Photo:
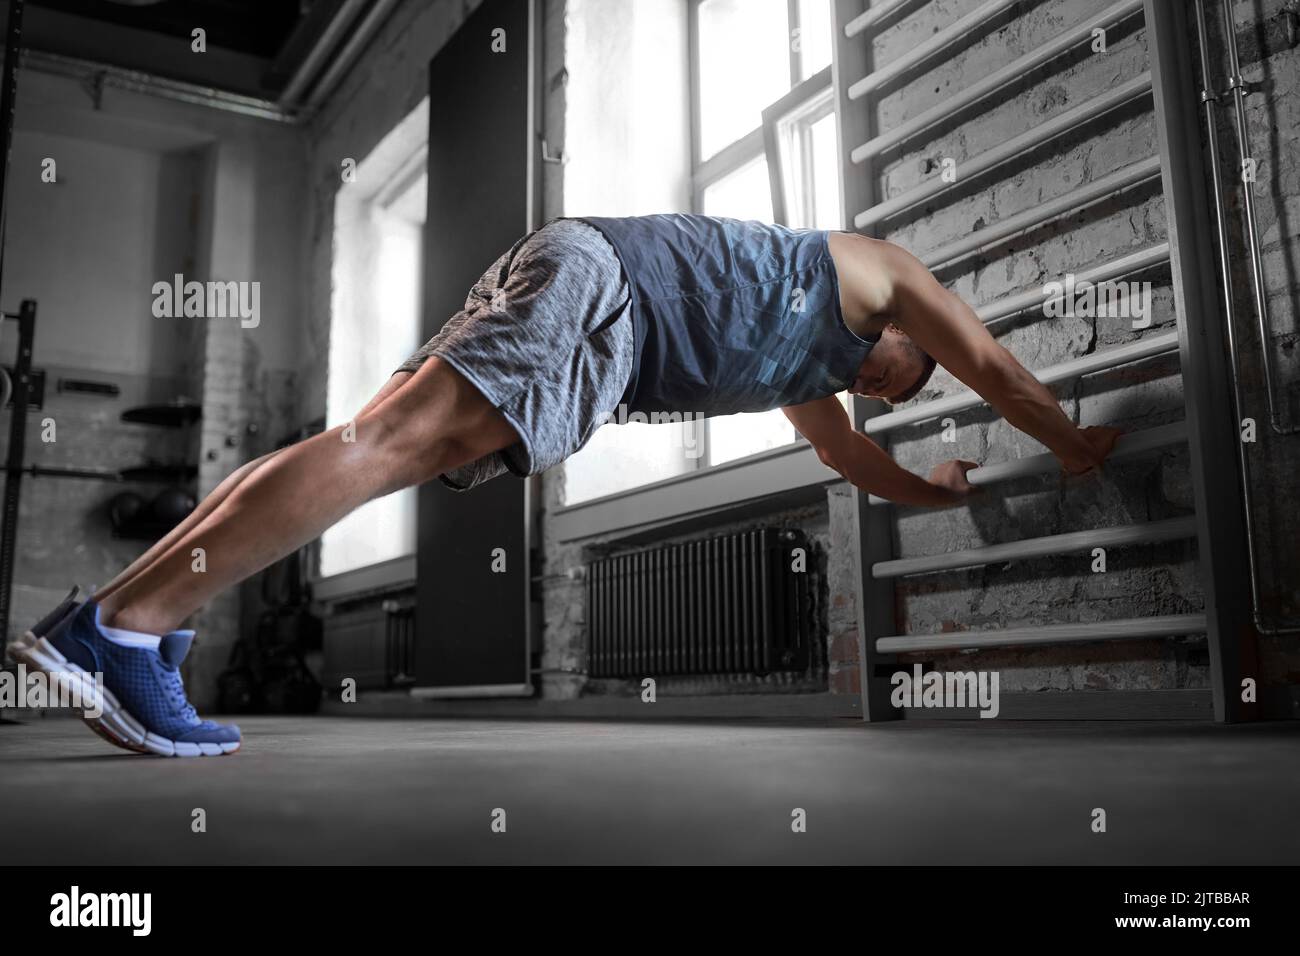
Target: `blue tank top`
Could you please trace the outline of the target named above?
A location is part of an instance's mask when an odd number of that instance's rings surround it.
[[[839,283],[825,230],[799,230],[756,222],[685,214],[666,214],[624,218],[580,217],[605,235],[619,256],[629,286],[635,341],[633,371],[622,401],[628,411],[715,415],[762,411],[830,396],[851,385],[876,340],[860,338],[845,325],[839,299]]]

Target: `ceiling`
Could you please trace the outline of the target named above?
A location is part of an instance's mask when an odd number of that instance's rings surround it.
[[[27,0],[23,25],[23,46],[28,49],[113,66],[237,94],[278,101],[292,77],[336,18],[344,28],[328,34],[336,47],[370,8],[375,0]],[[206,53],[191,50],[193,29],[202,28],[206,35]],[[314,68],[321,69],[331,61],[329,56],[313,61]]]
[[[111,24],[189,41],[193,28],[198,27],[205,29],[209,45],[273,60],[300,19],[300,7],[311,6],[298,0],[163,0],[159,2],[131,3],[114,0],[28,0],[28,9],[39,7],[60,11],[93,21]]]

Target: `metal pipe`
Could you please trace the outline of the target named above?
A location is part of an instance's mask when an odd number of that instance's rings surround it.
[[[48,467],[37,465],[29,465],[19,469],[25,473],[37,477],[70,478],[100,480],[116,482],[124,481],[121,472],[103,469],[90,469],[55,467]]]
[[[987,0],[983,4],[939,31],[901,56],[852,84],[846,91],[850,100],[856,100],[931,58],[955,42],[966,37],[973,30],[1013,6],[1019,0]]]
[[[976,83],[963,89],[915,117],[861,144],[851,152],[850,159],[855,163],[860,163],[873,156],[881,154],[906,141],[922,131],[953,116],[1010,83],[1020,80],[1029,72],[1054,59],[1074,46],[1090,40],[1094,28],[1119,22],[1136,13],[1142,5],[1142,0],[1120,0],[1096,15],[1064,31],[1042,45],[1008,64]]]
[[[280,95],[279,103],[290,110],[348,26],[354,21],[357,13],[367,0],[345,0],[342,4],[293,73]]]
[[[1215,107],[1219,97],[1213,88],[1207,24],[1203,4],[1194,4],[1203,88],[1200,96],[1205,116],[1220,270],[1223,282],[1226,334],[1229,353],[1229,368],[1234,418],[1237,423],[1242,422],[1244,405],[1239,374],[1239,349],[1236,334],[1236,313],[1228,230],[1225,215],[1226,206],[1220,175],[1220,158]],[[1278,625],[1263,617],[1260,592],[1252,476],[1248,454],[1244,444],[1238,442],[1236,453],[1242,490],[1253,623],[1259,633],[1270,636],[1300,633],[1300,624]]]
[[[881,0],[846,24],[844,28],[845,37],[851,38],[880,22],[913,0]]]
[[[981,487],[1038,474],[1052,473],[1060,470],[1060,462],[1055,454],[1049,452],[980,466],[967,472],[966,478],[974,486]],[[1183,421],[1121,435],[1106,462],[1112,462],[1183,442],[1187,440],[1187,427]],[[868,500],[871,505],[893,504],[889,500],[870,494]]]
[[[1112,368],[1116,366],[1162,354],[1178,351],[1178,333],[1174,331],[1145,338],[1100,352],[1089,354],[1034,373],[1036,378],[1045,385]],[[896,428],[985,404],[985,399],[971,389],[955,395],[868,419],[861,430],[866,434],[881,434]]]
[[[1300,425],[1285,429],[1280,425],[1275,404],[1271,345],[1272,333],[1258,235],[1253,187],[1250,182],[1242,182],[1243,205],[1246,222],[1245,230],[1251,266],[1252,288],[1258,319],[1260,346],[1271,427],[1278,434],[1287,435],[1300,432]],[[1240,68],[1231,0],[1224,0],[1225,37],[1230,72],[1226,87],[1232,92],[1239,157],[1238,169],[1244,169],[1251,156],[1244,99],[1246,94]]]
[[[102,77],[103,84],[127,91],[151,95],[247,116],[294,124],[298,117],[283,110],[274,102],[199,85],[165,78],[138,71],[29,48],[24,54],[23,63],[24,68],[79,80]]]
[[[1150,72],[1143,73],[1046,121],[961,164],[961,181],[966,181],[1044,144],[1057,136],[1073,130],[1122,105],[1152,92]],[[897,196],[858,213],[854,220],[855,228],[861,229],[926,201],[956,185],[938,176],[931,176],[928,180]]]
[[[14,388],[11,407],[2,503],[0,507],[0,611],[0,635],[7,635],[10,618],[15,549],[17,537],[26,438],[27,414],[31,397],[31,375],[37,302],[31,299],[23,299],[20,308],[17,351],[12,374]]]
[[[7,19],[4,52],[3,73],[0,77],[0,277],[3,273],[3,257],[8,206],[7,199],[7,184],[11,153],[16,102],[16,86],[19,61],[22,51],[21,42],[24,0],[11,0]],[[0,640],[7,640],[6,632],[0,632]]]
[[[1155,522],[1146,522],[1025,539],[958,551],[878,562],[872,566],[872,576],[877,579],[885,579],[1084,551],[1097,547],[1118,547],[1161,542],[1193,537],[1196,533],[1195,517],[1184,517]]]
[[[14,561],[21,490],[27,412],[30,395],[30,377],[36,307],[35,300],[26,299],[21,302],[19,317],[19,340],[12,375],[13,403],[10,415],[8,445],[0,516],[3,522],[0,532],[0,641],[7,641],[11,607]],[[3,255],[8,206],[7,187],[15,113],[17,73],[19,66],[24,0],[11,0],[6,27],[3,73],[0,77],[0,278],[3,274]]]
[[[310,113],[317,108],[341,78],[354,64],[360,52],[378,31],[396,4],[398,0],[375,0],[373,6],[368,10],[318,81],[314,84],[306,102],[306,108]]]
[[[1161,176],[1159,156],[1153,156],[1128,165],[1020,213],[997,221],[991,225],[936,248],[919,257],[926,266],[932,268],[989,246],[1021,231],[1039,226],[1058,216],[1071,212],[1134,184]]]
[[[1205,613],[1196,613],[1113,620],[1090,623],[1074,623],[1036,627],[980,630],[916,636],[902,635],[878,638],[876,642],[877,653],[904,653],[928,651],[976,649],[1016,646],[1035,646],[1113,640],[1165,637],[1204,633],[1207,629],[1207,619]]]

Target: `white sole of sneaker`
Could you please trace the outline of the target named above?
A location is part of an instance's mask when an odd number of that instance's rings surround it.
[[[143,747],[134,744],[118,736],[97,718],[91,718],[83,716],[80,720],[90,729],[104,740],[117,747],[133,753],[146,754],[151,753]],[[21,644],[28,646],[34,645],[38,639],[32,630],[24,633]],[[11,653],[17,661],[17,656]]]
[[[193,743],[173,741],[148,731],[117,700],[106,688],[102,691],[101,714],[97,717],[82,716],[83,721],[112,743],[137,752],[176,757],[219,756],[237,751],[241,743]],[[92,676],[74,663],[69,661],[45,638],[37,638],[30,631],[8,648],[10,657],[44,673],[59,685],[61,692],[71,695],[79,695],[81,700],[95,701],[100,692]]]

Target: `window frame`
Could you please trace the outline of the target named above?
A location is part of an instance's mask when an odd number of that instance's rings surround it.
[[[717,514],[731,517],[761,501],[765,509],[813,503],[822,493],[820,488],[844,481],[823,464],[808,441],[801,437],[789,444],[618,492],[553,509],[549,529],[557,543],[568,543],[601,536],[608,540],[653,540],[654,535],[698,527],[701,520]]]
[[[767,159],[774,220],[777,224],[788,225],[790,220],[782,164],[783,157],[778,136],[780,126],[787,118],[806,112],[811,116],[805,131],[809,131],[812,125],[828,116],[834,117],[835,107],[831,71],[831,66],[827,67],[795,86],[785,96],[763,110],[761,127]],[[817,104],[817,100],[825,100],[825,104]],[[810,175],[810,169],[804,175]]]
[[[702,208],[702,194],[705,187],[764,154],[762,121],[752,130],[708,157],[702,156],[701,116],[700,105],[701,80],[699,66],[700,39],[699,34],[699,8],[706,0],[688,0],[688,55],[689,71],[688,89],[690,112],[692,211],[699,212]],[[788,54],[789,85],[791,92],[820,75],[821,71],[807,80],[801,80],[803,55],[802,43],[797,51],[792,41],[795,31],[800,30],[799,0],[787,0],[787,22],[786,43]]]

